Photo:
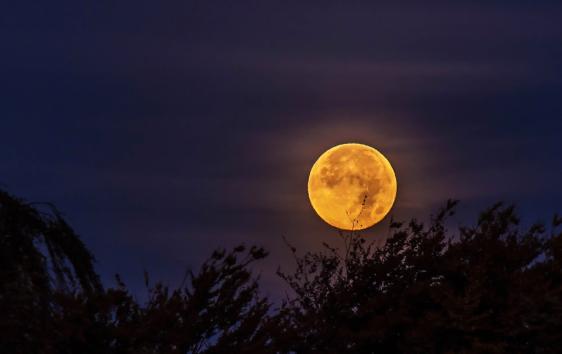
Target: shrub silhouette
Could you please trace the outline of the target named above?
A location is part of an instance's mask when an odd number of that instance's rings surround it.
[[[124,284],[118,279],[118,287],[101,293],[94,297],[85,297],[80,294],[59,294],[55,302],[64,310],[58,312],[53,320],[54,326],[57,330],[53,350],[58,353],[228,353],[260,352],[267,346],[269,320],[267,313],[270,306],[266,299],[259,297],[257,283],[247,268],[249,264],[266,256],[262,249],[253,247],[246,251],[241,245],[230,252],[218,251],[214,253],[197,274],[188,273],[188,286],[173,290],[159,283],[149,288],[149,298],[146,304],[141,305],[129,294]]]
[[[268,314],[270,305],[266,299],[259,296],[257,280],[252,277],[248,265],[268,255],[262,248],[239,246],[230,252],[215,251],[197,273],[188,273],[186,277],[187,285],[179,289],[171,290],[160,283],[150,286],[146,275],[149,298],[146,304],[141,304],[129,293],[124,283],[117,276],[117,288],[103,289],[93,268],[93,258],[56,209],[49,205],[50,214],[43,212],[3,191],[0,195],[0,278],[1,282],[0,295],[0,353],[226,353],[263,352],[269,341],[270,328],[274,325]]]
[[[308,253],[297,260],[298,267],[294,274],[281,274],[295,291],[296,297],[286,305],[290,337],[283,342],[285,350],[313,353],[335,352],[360,353],[506,353],[559,352],[562,344],[562,235],[553,233],[562,220],[554,217],[552,233],[548,235],[544,226],[538,224],[521,231],[513,208],[498,204],[482,213],[475,227],[461,228],[456,238],[449,235],[444,225],[445,218],[453,213],[455,202],[450,202],[427,226],[414,220],[407,224],[391,223],[392,235],[382,247],[378,248],[354,234],[348,235],[344,253],[327,245],[324,253]]]
[[[557,353],[562,345],[562,235],[558,230],[562,219],[556,216],[548,229],[539,223],[526,229],[521,227],[512,207],[498,204],[483,212],[475,225],[450,232],[446,227],[446,218],[452,214],[456,203],[451,201],[425,225],[415,220],[406,223],[392,222],[390,237],[381,245],[370,243],[355,232],[342,236],[345,242],[342,250],[324,244],[324,251],[298,255],[293,247],[297,267],[293,273],[278,272],[294,292],[278,309],[260,295],[258,280],[252,276],[250,265],[268,255],[262,248],[238,246],[231,251],[215,251],[196,273],[188,273],[184,286],[172,290],[160,283],[151,286],[146,275],[148,299],[144,304],[137,301],[118,277],[115,288],[104,289],[93,269],[91,255],[53,207],[48,214],[3,192],[0,196],[0,311],[0,353],[397,353]]]

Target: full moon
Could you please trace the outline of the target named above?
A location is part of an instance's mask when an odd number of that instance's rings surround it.
[[[314,164],[310,172],[308,183],[308,195],[313,208],[320,217],[327,223],[337,228],[345,230],[359,230],[368,228],[381,221],[387,214],[393,206],[397,191],[397,180],[393,169],[389,161],[378,151],[370,146],[354,143],[349,143],[335,146],[323,153]]]

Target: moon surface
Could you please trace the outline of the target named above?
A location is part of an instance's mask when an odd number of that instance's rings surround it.
[[[397,180],[393,169],[389,161],[378,151],[370,146],[354,143],[349,143],[335,146],[323,153],[314,164],[310,172],[308,183],[308,193],[311,204],[318,215],[327,223],[337,228],[345,230],[359,230],[368,228],[381,221],[391,209],[395,201],[397,190]]]

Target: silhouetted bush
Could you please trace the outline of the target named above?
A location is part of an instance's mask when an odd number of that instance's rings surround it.
[[[406,353],[558,353],[562,345],[562,235],[558,230],[562,219],[555,217],[550,228],[538,224],[522,230],[512,207],[498,204],[482,213],[475,226],[451,232],[446,229],[446,218],[453,213],[455,202],[451,202],[425,225],[415,220],[406,223],[392,222],[390,238],[380,246],[370,243],[355,232],[342,236],[345,245],[341,250],[325,244],[323,252],[305,253],[301,258],[292,247],[297,267],[293,273],[278,272],[295,293],[277,309],[258,293],[259,285],[249,269],[250,264],[267,256],[262,248],[240,246],[229,252],[216,250],[196,273],[188,273],[183,286],[172,290],[160,283],[150,286],[147,274],[148,301],[140,304],[117,276],[117,287],[104,289],[93,269],[92,257],[55,208],[48,207],[46,213],[1,191],[0,196],[0,323],[1,353]]]
[[[258,284],[247,269],[249,264],[266,256],[262,249],[253,247],[247,251],[241,246],[228,253],[222,251],[214,253],[197,274],[188,273],[187,285],[174,291],[159,283],[149,288],[149,300],[144,304],[139,304],[128,292],[124,284],[118,279],[119,287],[101,293],[94,297],[85,297],[80,294],[59,294],[55,302],[63,309],[55,314],[53,325],[57,331],[54,344],[57,353],[229,353],[259,352],[268,345],[268,315],[269,303],[258,295]]]
[[[455,202],[451,202],[426,226],[414,220],[407,224],[392,222],[392,235],[381,248],[375,247],[353,233],[346,238],[346,249],[342,252],[326,245],[326,252],[309,253],[298,259],[297,271],[292,275],[281,274],[295,291],[296,297],[287,304],[289,335],[282,349],[312,353],[371,353],[510,353],[559,352],[562,347],[562,234],[553,233],[562,220],[554,218],[551,233],[547,234],[544,225],[535,225],[527,230],[520,230],[513,208],[498,204],[482,213],[475,227],[461,228],[456,236],[448,233],[444,225],[445,218],[453,213]]]
[[[199,272],[186,274],[185,286],[172,290],[160,283],[150,286],[145,274],[149,295],[148,302],[141,304],[131,295],[122,281],[117,276],[117,287],[104,290],[92,266],[93,258],[56,209],[48,204],[46,213],[2,191],[0,195],[0,312],[0,353],[229,353],[262,352],[271,342],[269,333],[274,324],[268,315],[270,305],[266,299],[259,296],[257,280],[252,278],[248,265],[267,256],[262,248],[239,246],[230,252],[216,251],[202,266]]]

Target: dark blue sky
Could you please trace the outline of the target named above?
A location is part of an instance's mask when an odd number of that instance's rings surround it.
[[[354,141],[371,145],[383,152],[395,167],[399,183],[399,194],[393,214],[397,217],[426,216],[449,197],[462,200],[457,223],[473,222],[474,212],[498,200],[514,201],[529,222],[562,210],[562,50],[562,2],[490,1],[483,5],[460,1],[387,4],[382,2],[172,1],[136,1],[110,2],[16,2],[0,4],[0,131],[0,185],[9,191],[28,200],[53,202],[62,210],[98,258],[98,268],[106,280],[117,271],[134,287],[140,287],[143,268],[173,285],[179,282],[186,266],[197,267],[213,248],[246,242],[264,245],[273,253],[261,268],[267,289],[276,289],[279,282],[272,273],[276,266],[290,267],[289,254],[282,241],[283,234],[301,250],[318,248],[321,241],[336,240],[335,232],[321,222],[309,206],[306,193],[307,172],[320,153],[335,144]],[[384,224],[366,233],[370,237],[385,237]]]

